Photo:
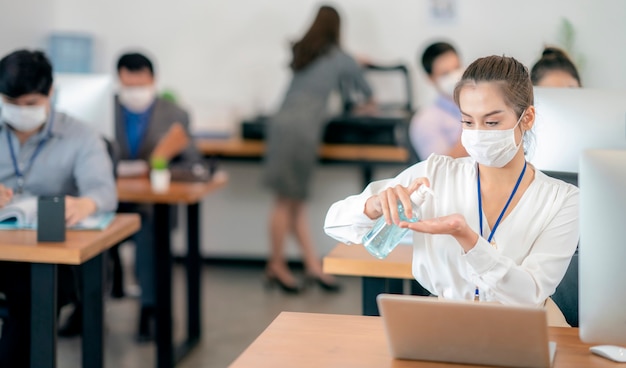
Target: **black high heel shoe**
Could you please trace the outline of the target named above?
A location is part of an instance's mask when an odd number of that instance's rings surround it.
[[[296,294],[300,293],[301,289],[298,285],[290,285],[286,284],[278,277],[270,271],[266,271],[265,276],[265,284],[267,289],[270,289],[277,285],[283,292],[290,294]]]
[[[309,275],[307,277],[307,285],[316,284],[323,290],[329,292],[339,292],[341,289],[341,285],[336,282],[329,282],[325,281],[321,278],[319,276]]]

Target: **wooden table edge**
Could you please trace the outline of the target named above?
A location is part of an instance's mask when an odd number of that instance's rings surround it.
[[[2,245],[5,253],[0,261],[5,262],[21,262],[51,264],[79,265],[85,262],[133,234],[140,228],[140,218],[138,214],[117,214],[116,217],[108,227],[115,226],[115,222],[126,221],[118,231],[97,240],[97,244],[85,250],[70,248],[63,249],[51,247],[40,246],[36,246],[36,250],[30,246],[33,255],[24,258],[22,248],[29,245]],[[75,230],[81,232],[106,232],[109,228],[102,230]],[[21,254],[17,257],[13,254]]]
[[[412,247],[409,245],[403,245],[399,246],[389,255],[387,259],[380,260],[370,255],[364,250],[360,244],[348,245],[339,242],[323,259],[323,272],[335,275],[347,276],[364,277],[394,278],[403,279],[413,279],[412,267]],[[393,252],[402,252],[398,254],[410,253],[411,257],[406,261],[396,259],[398,255]],[[351,256],[356,254],[356,258]]]
[[[406,164],[410,158],[410,154],[407,148],[401,146],[385,145],[359,144],[342,144],[322,143],[319,148],[318,154],[320,158],[325,159],[343,160],[393,162],[400,164]],[[196,146],[203,155],[212,155],[243,158],[248,157],[259,157],[264,155],[265,151],[265,141],[248,139],[234,138],[219,139],[211,138],[196,138]]]
[[[204,183],[194,183],[190,182],[181,184],[192,186],[205,187],[200,192],[194,191],[185,191],[174,196],[166,192],[162,194],[150,192],[127,192],[120,188],[120,183],[126,180],[130,181],[137,180],[149,180],[146,178],[142,179],[130,178],[121,178],[117,180],[117,184],[118,198],[119,202],[132,203],[163,204],[192,204],[200,202],[209,193],[222,188],[227,184],[229,179],[227,174],[219,171],[220,175],[216,175],[212,180]]]

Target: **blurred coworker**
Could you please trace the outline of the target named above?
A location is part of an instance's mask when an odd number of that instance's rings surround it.
[[[190,142],[189,119],[188,113],[175,104],[157,96],[153,64],[147,57],[139,53],[127,53],[120,57],[117,64],[117,69],[120,86],[119,92],[115,99],[115,134],[120,152],[120,160],[140,160],[149,161],[153,158],[161,158],[169,161],[181,157],[186,160],[197,160],[199,155]],[[135,270],[141,290],[141,307],[137,340],[141,342],[153,340],[155,335],[154,324],[156,299],[155,294],[155,284],[153,224],[153,215],[150,206],[125,203],[120,203],[120,211],[140,213],[142,219],[141,230],[132,237],[136,245]]]
[[[72,226],[95,212],[113,212],[117,206],[116,191],[111,161],[103,139],[90,127],[61,112],[55,110],[50,104],[53,81],[52,67],[46,56],[40,51],[17,50],[0,60],[0,93],[2,100],[0,124],[0,208],[10,203],[12,199],[21,196],[41,196],[64,195],[66,224]],[[0,262],[0,292],[5,294],[9,317],[3,321],[0,343],[0,367],[28,367],[30,358],[31,277],[29,264],[18,262]],[[58,275],[59,299],[76,296],[71,268],[59,266]],[[59,300],[60,305],[69,300]]]
[[[461,114],[453,99],[453,92],[456,84],[461,78],[463,72],[458,54],[452,45],[444,42],[436,42],[427,47],[422,55],[421,62],[429,80],[437,90],[438,96],[433,104],[422,108],[418,112],[413,118],[410,125],[409,132],[411,143],[420,160],[426,160],[432,153],[450,156],[454,158],[468,156],[460,140],[462,129],[461,122]]]
[[[317,154],[327,116],[326,108],[329,95],[333,90],[339,89],[340,83],[350,83],[358,92],[362,92],[369,100],[367,104],[372,106],[371,97],[372,93],[357,62],[340,47],[340,16],[333,7],[321,6],[311,26],[302,38],[292,46],[293,57],[290,65],[293,76],[279,111],[271,118],[268,127],[264,182],[274,192],[275,200],[270,219],[271,255],[266,268],[266,277],[269,285],[277,284],[285,292],[298,293],[302,286],[296,281],[285,260],[284,249],[287,235],[293,231],[301,250],[307,281],[318,285],[328,291],[336,291],[340,288],[332,276],[324,274],[314,247],[306,213],[305,201],[309,196],[312,173],[317,162]]]
[[[534,86],[543,87],[572,87],[574,88],[581,87],[581,83],[579,75],[575,65],[564,51],[558,48],[552,47],[546,47],[542,53],[542,57],[536,62],[531,71],[531,79]]]

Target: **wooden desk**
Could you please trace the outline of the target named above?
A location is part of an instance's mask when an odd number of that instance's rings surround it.
[[[323,269],[324,273],[337,275],[362,277],[362,299],[363,315],[378,316],[379,312],[376,302],[376,296],[381,293],[403,293],[403,280],[407,279],[412,280],[411,286],[413,295],[428,295],[426,290],[414,280],[412,273],[412,245],[398,245],[385,259],[380,260],[369,254],[361,244],[349,245],[340,243],[323,258]]]
[[[200,230],[199,206],[202,199],[210,193],[224,186],[229,178],[223,173],[218,173],[211,182],[203,183],[193,183],[173,182],[167,192],[161,193],[156,193],[152,191],[149,179],[145,178],[131,179],[118,179],[117,184],[118,197],[120,202],[126,202],[150,204],[154,206],[154,216],[156,308],[156,350],[158,367],[171,367],[182,358],[200,341],[202,321],[201,317],[200,278],[201,261],[199,248]],[[172,327],[172,265],[170,223],[170,206],[183,203],[187,208],[187,244],[188,248],[186,260],[187,278],[187,337],[181,346],[174,350]]]
[[[107,249],[133,234],[139,229],[140,221],[139,216],[134,214],[121,214],[116,216],[112,223],[104,230],[89,231],[85,230],[71,230],[66,232],[66,241],[57,243],[38,243],[35,230],[11,230],[1,231],[0,244],[0,261],[30,262],[31,272],[31,367],[56,367],[56,312],[57,264],[78,265],[82,276],[83,316],[82,361],[84,367],[104,367],[103,342],[103,277],[104,269],[102,253]]]
[[[321,159],[346,161],[361,161],[384,162],[406,163],[410,157],[407,148],[396,146],[370,145],[342,144],[322,144],[319,150],[319,155]],[[247,140],[238,138],[220,139],[212,139],[202,138],[197,140],[196,144],[201,153],[208,156],[213,155],[229,157],[245,157],[252,158],[263,157],[265,150],[265,142],[261,140]]]
[[[303,367],[382,368],[386,367],[401,368],[426,367],[477,367],[473,365],[465,365],[403,360],[394,360],[389,354],[381,317],[320,314],[282,312],[252,344],[232,363],[231,368],[260,368]],[[576,328],[567,328],[549,327],[550,341],[555,341],[557,345],[554,368],[623,367],[618,363],[612,362],[589,353],[589,345],[581,342]]]
[[[319,151],[319,156],[321,160],[326,160],[332,162],[346,162],[359,164],[362,168],[363,184],[368,185],[372,180],[372,166],[375,164],[408,164],[410,156],[409,152],[406,148],[398,146],[368,145],[344,144],[321,144]],[[199,138],[196,144],[200,152],[206,156],[216,156],[224,158],[239,159],[259,159],[263,157],[265,150],[265,142],[261,140],[246,140],[238,138],[218,139]]]

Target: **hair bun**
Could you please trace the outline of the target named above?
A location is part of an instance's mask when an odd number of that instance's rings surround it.
[[[566,53],[566,52],[559,48],[555,47],[545,47],[542,53],[542,58],[548,57],[552,57],[563,58],[569,59],[569,58]]]

